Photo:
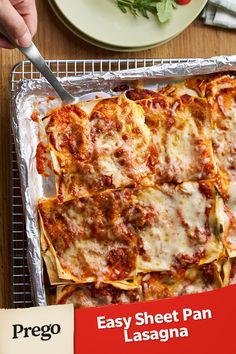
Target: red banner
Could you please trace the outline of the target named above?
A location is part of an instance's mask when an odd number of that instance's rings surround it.
[[[235,353],[236,349],[236,329],[235,325],[236,313],[236,284],[232,286],[204,293],[154,301],[140,303],[111,305],[102,307],[83,309],[76,309],[75,314],[75,354],[158,354],[221,354],[227,352]]]

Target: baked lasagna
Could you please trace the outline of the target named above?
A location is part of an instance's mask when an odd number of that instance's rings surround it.
[[[62,202],[72,198],[78,198],[101,192],[104,190],[136,186],[153,186],[161,183],[178,183],[213,178],[216,173],[216,167],[213,155],[211,139],[211,118],[209,117],[206,100],[196,97],[195,93],[187,89],[181,93],[160,94],[134,102],[123,94],[118,97],[109,98],[75,105],[62,107],[52,112],[44,121],[56,179],[58,197]],[[39,150],[38,161],[42,161]]]
[[[54,303],[73,303],[78,307],[89,307],[109,304],[151,300],[211,290],[234,283],[235,278],[236,236],[236,154],[234,150],[236,125],[236,79],[232,75],[219,74],[194,78],[153,91],[140,88],[129,90],[115,97],[99,99],[60,107],[50,112],[44,120],[47,144],[39,142],[36,157],[38,172],[47,177],[48,165],[55,175],[56,196],[42,199],[38,203],[41,234],[41,248],[50,286],[54,291]]]

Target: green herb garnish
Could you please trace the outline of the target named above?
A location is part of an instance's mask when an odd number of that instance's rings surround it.
[[[162,24],[170,19],[172,15],[173,9],[177,8],[177,5],[175,0],[115,0],[115,1],[120,9],[123,13],[127,13],[129,11],[135,16],[141,15],[146,18],[148,19],[149,17],[148,13],[151,13],[157,16],[158,19]]]
[[[224,230],[223,226],[222,224],[218,224],[216,221],[216,224],[214,226],[214,232],[215,236],[220,237]]]

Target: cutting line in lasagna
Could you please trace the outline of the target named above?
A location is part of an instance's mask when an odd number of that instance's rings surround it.
[[[74,304],[75,307],[79,308],[101,306],[119,303],[129,303],[141,301],[141,289],[129,290],[124,290],[116,288],[109,284],[84,284],[82,285],[68,285],[57,287],[56,300],[56,304]]]
[[[178,186],[167,184],[157,188],[145,188],[114,190],[110,190],[95,196],[73,200],[60,204],[57,199],[40,201],[39,210],[42,223],[42,228],[55,262],[59,278],[81,282],[95,281],[106,282],[120,282],[130,279],[134,279],[137,273],[164,270],[168,270],[193,264],[201,264],[210,262],[220,257],[224,251],[220,239],[224,232],[224,219],[219,226],[216,214],[216,197],[213,183],[205,182],[201,184],[188,182]]]
[[[201,266],[191,266],[186,268],[182,268],[174,271],[154,272],[138,276],[138,282],[139,284],[136,289],[128,290],[119,289],[109,284],[97,283],[78,285],[78,284],[59,286],[56,289],[56,304],[66,304],[71,303],[78,308],[101,306],[117,303],[127,303],[159,299],[190,294],[199,293],[223,287],[223,283],[220,275],[221,265],[215,262]]]

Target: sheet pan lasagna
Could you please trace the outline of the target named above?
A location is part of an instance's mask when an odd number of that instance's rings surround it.
[[[48,276],[50,293],[54,292],[53,303],[72,303],[77,307],[99,306],[109,304],[151,300],[211,290],[236,283],[236,85],[236,78],[228,73],[188,79],[184,82],[168,85],[157,92],[139,88],[126,91],[115,97],[99,99],[61,107],[50,112],[44,120],[47,144],[39,142],[36,156],[38,172],[47,176],[46,171],[49,165],[55,176],[56,194],[54,198],[41,199],[38,204],[41,233],[41,249]],[[48,164],[48,153],[53,163]]]

